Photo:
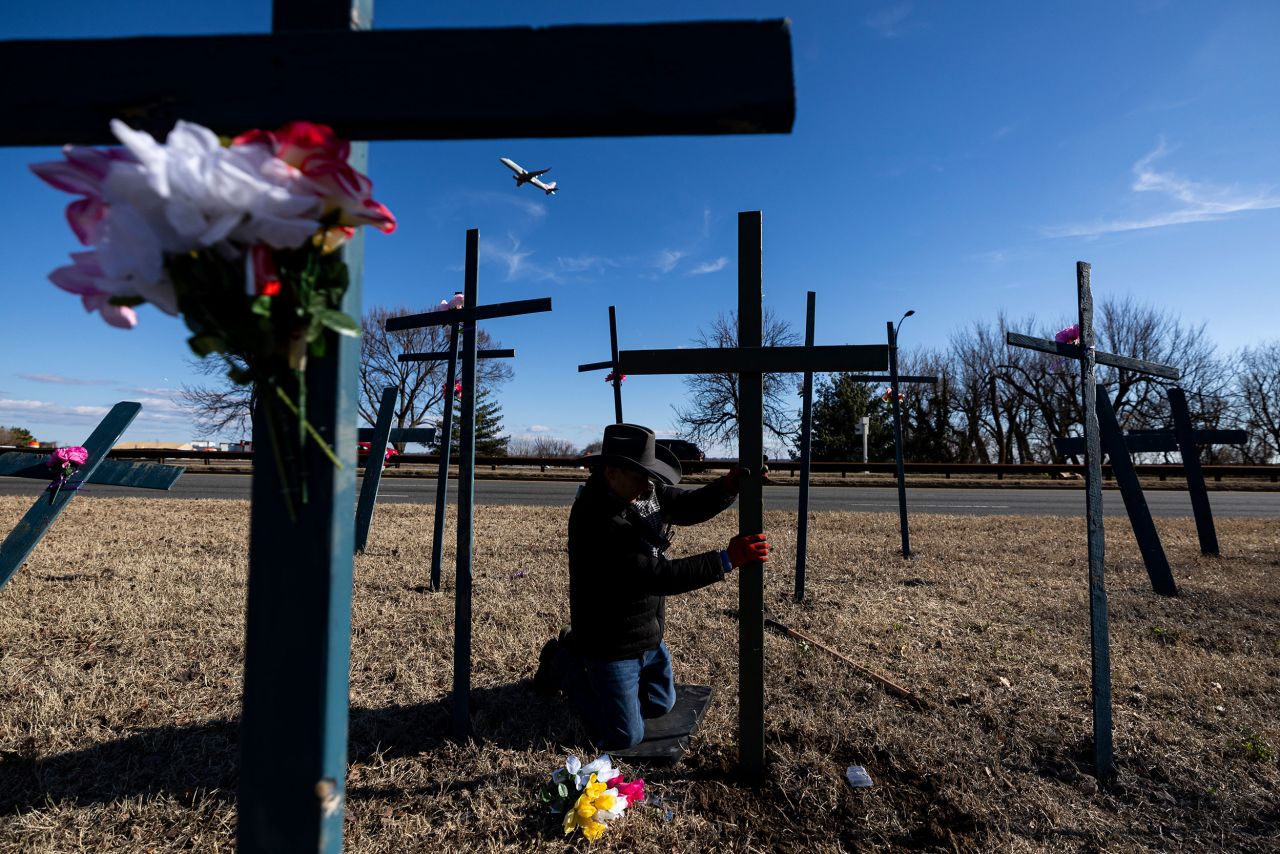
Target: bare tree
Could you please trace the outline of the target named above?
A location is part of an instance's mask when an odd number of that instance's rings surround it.
[[[1251,440],[1246,451],[1249,463],[1274,463],[1280,455],[1280,341],[1273,341],[1242,350],[1238,357],[1239,371],[1236,378],[1237,390],[1242,410],[1246,415]]]
[[[684,408],[673,405],[681,437],[705,446],[732,442],[738,435],[739,386],[737,373],[720,374],[694,374],[684,377],[684,383],[692,398]],[[793,444],[798,423],[794,400],[799,384],[798,374],[764,374],[764,427],[784,444]],[[700,348],[737,347],[737,312],[727,315],[719,314],[708,330],[700,330],[693,343]],[[763,346],[793,346],[801,343],[799,336],[769,308],[765,308],[763,316]]]
[[[437,326],[391,332],[385,331],[385,321],[390,318],[419,312],[403,306],[393,308],[374,306],[362,318],[359,414],[369,424],[375,423],[382,389],[396,387],[397,399],[393,417],[393,427],[404,428],[435,422],[444,399],[447,363],[443,361],[399,362],[400,354],[415,352],[446,352],[451,341],[448,326]],[[512,368],[501,360],[488,359],[477,362],[478,389],[493,389],[513,376]],[[483,330],[478,330],[477,339],[479,349],[496,348],[500,345]]]
[[[200,437],[230,436],[242,439],[248,438],[252,431],[252,410],[254,403],[254,385],[238,385],[227,376],[228,362],[218,358],[188,359],[188,364],[200,375],[212,378],[209,384],[184,384],[176,399],[179,406],[189,413]],[[234,365],[234,357],[228,357]],[[235,365],[243,370],[244,365]]]
[[[554,437],[536,435],[534,436],[514,436],[509,439],[507,446],[509,455],[514,456],[545,458],[574,458],[580,455],[575,444],[567,440]]]

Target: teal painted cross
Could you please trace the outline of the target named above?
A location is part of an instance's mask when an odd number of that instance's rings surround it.
[[[86,483],[169,490],[183,472],[185,467],[147,463],[129,463],[104,459],[141,409],[141,403],[119,402],[111,409],[83,444],[89,457],[63,488],[49,499],[44,492],[0,546],[0,589],[14,575],[63,511],[80,486]],[[11,452],[0,456],[0,476],[8,476],[50,480],[50,470],[46,464],[47,456],[21,452]]]
[[[476,228],[466,231],[463,307],[388,319],[384,326],[387,332],[431,326],[448,325],[461,326],[462,406],[459,419],[460,431],[458,489],[458,523],[455,578],[455,636],[452,711],[455,738],[464,741],[470,734],[471,647],[472,633],[472,569],[474,553],[474,481],[477,350],[476,323],[481,320],[552,311],[551,298],[541,298],[486,305],[478,305],[478,277],[479,233]]]
[[[390,443],[413,442],[427,445],[435,440],[435,428],[392,428],[391,424],[398,390],[394,387],[388,387],[382,391],[375,427],[371,428],[360,428],[357,432],[357,441],[370,443],[356,514],[355,551],[360,554],[365,551],[383,469],[385,465],[387,448]]]
[[[759,463],[763,456],[764,405],[763,396],[763,373],[831,372],[857,370],[883,370],[888,367],[889,349],[886,345],[763,347],[761,213],[755,210],[738,214],[738,347],[623,351],[618,354],[619,369],[626,374],[728,373],[737,375],[739,461],[749,467],[752,475],[740,478],[739,505],[739,533],[752,534],[763,532],[763,499]],[[741,769],[745,778],[756,783],[763,779],[765,762],[764,724],[765,698],[763,645],[764,616],[764,564],[754,561],[737,570],[739,586],[739,744]]]
[[[611,374],[609,378],[613,391],[615,414],[615,423],[622,424],[623,420],[621,390],[622,374],[617,365],[618,355],[618,343],[615,306],[608,306],[610,334],[611,356],[610,361],[582,364],[577,367],[578,372],[586,372],[605,369],[611,369]]]
[[[372,31],[373,0],[273,0],[271,34],[112,39],[11,41],[0,43],[0,75],[24,84],[0,89],[0,146],[110,143],[108,120],[123,116],[136,128],[165,134],[177,118],[197,122],[227,136],[252,128],[274,129],[299,118],[329,124],[347,140],[450,139],[765,133],[790,132],[795,106],[788,21],[717,21],[674,24]],[[330,334],[324,356],[307,367],[308,419],[344,464],[338,468],[311,444],[298,464],[308,484],[309,500],[291,520],[265,423],[255,423],[255,445],[262,457],[253,477],[237,843],[242,852],[341,852],[345,800],[355,488],[355,437],[359,341]],[[361,316],[363,232],[343,248],[351,280],[340,310]],[[511,98],[511,81],[530,91],[555,92],[550,99]],[[351,164],[363,172],[367,167],[367,145],[353,143]],[[368,68],[393,85],[369,85]]]
[[[457,375],[458,339],[461,325],[457,317],[451,317],[449,350],[442,352],[412,352],[399,355],[398,362],[446,362],[446,374],[441,423],[441,438],[438,451],[438,466],[429,586],[431,590],[438,591],[441,584],[444,528],[452,438],[453,406]],[[510,349],[477,350],[476,356],[480,359],[501,358],[515,358],[515,350]]]
[[[1086,510],[1091,642],[1091,672],[1095,775],[1100,780],[1107,780],[1115,774],[1113,746],[1108,607],[1104,575],[1104,528],[1101,480],[1102,432],[1100,428],[1100,400],[1111,412],[1105,393],[1095,381],[1096,363],[1144,374],[1177,379],[1180,373],[1174,367],[1096,350],[1093,322],[1094,306],[1090,282],[1091,268],[1085,261],[1076,264],[1079,344],[1069,344],[1009,332],[1005,335],[1007,344],[1076,360],[1080,365],[1084,420],[1086,475]],[[1158,590],[1177,591],[1166,565],[1165,577],[1151,579]]]

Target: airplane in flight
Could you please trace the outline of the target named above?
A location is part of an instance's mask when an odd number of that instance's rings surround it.
[[[545,183],[538,177],[550,171],[550,168],[532,171],[525,170],[515,162],[503,156],[500,161],[515,173],[514,178],[517,188],[528,183],[542,190],[548,195],[554,195],[557,190],[557,182]]]

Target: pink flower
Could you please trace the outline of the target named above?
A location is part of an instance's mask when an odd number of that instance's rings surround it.
[[[279,294],[282,287],[276,263],[271,250],[266,244],[259,243],[252,246],[250,253],[252,272],[252,280],[248,283],[250,296],[262,296],[273,297]]]
[[[346,226],[374,225],[386,234],[396,229],[396,219],[386,207],[371,198],[372,181],[349,165],[350,143],[337,137],[330,126],[296,120],[275,131],[252,130],[236,137],[232,145],[267,145],[276,157],[298,170],[309,179],[324,200],[326,213],[339,211],[338,225]]]
[[[462,308],[464,304],[464,295],[460,292],[455,294],[450,300],[443,300],[435,307],[434,311],[443,311]]]
[[[1070,344],[1079,344],[1080,340],[1080,328],[1078,324],[1074,324],[1056,333],[1054,337],[1057,343]]]
[[[50,280],[61,289],[81,296],[84,309],[89,312],[98,311],[107,323],[118,328],[130,329],[137,325],[137,316],[134,308],[110,304],[111,292],[103,289],[106,277],[98,260],[96,252],[72,253],[73,265],[57,268],[49,276]]]
[[[613,382],[615,378],[615,374],[612,370],[605,378],[605,382]],[[616,378],[620,382],[625,381],[627,375],[619,373]]]
[[[55,449],[51,454],[46,464],[51,468],[64,466],[68,464],[76,466],[84,465],[88,458],[88,451],[84,447],[76,446]]]
[[[463,389],[461,381],[459,381],[454,384],[453,393],[455,398],[460,400],[463,393]],[[448,382],[442,385],[442,392],[448,395],[449,391]]]
[[[884,391],[881,398],[882,402],[889,403],[892,401],[892,387],[887,387]],[[898,398],[899,403],[904,402],[905,398],[903,393],[899,393]]]
[[[643,801],[644,797],[644,782],[643,778],[638,778],[632,781],[624,781],[620,776],[610,781],[610,785],[616,789],[619,794],[627,799],[628,805]]]
[[[54,188],[85,197],[69,204],[66,213],[69,225],[83,245],[92,245],[101,234],[101,225],[109,210],[104,197],[103,185],[114,163],[135,163],[135,158],[124,149],[98,149],[68,145],[63,148],[64,160],[30,164],[30,170]]]

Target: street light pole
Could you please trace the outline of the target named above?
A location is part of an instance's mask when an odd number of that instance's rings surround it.
[[[904,459],[901,417],[901,403],[899,399],[898,343],[898,330],[903,321],[914,314],[914,310],[907,310],[896,325],[891,322],[887,323],[890,362],[891,400],[893,412],[895,447],[895,461],[899,508],[902,556],[908,559],[911,555],[909,529],[906,504]]]

